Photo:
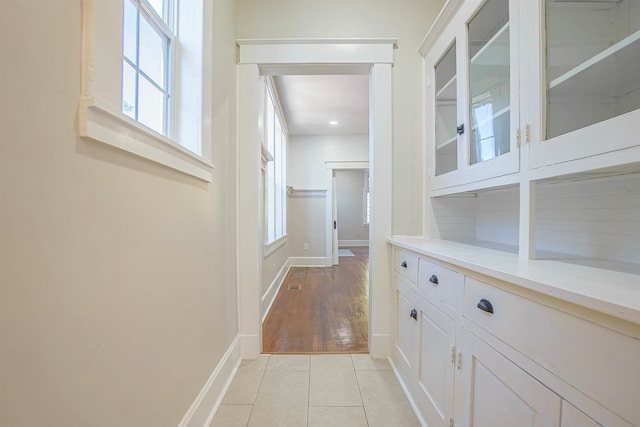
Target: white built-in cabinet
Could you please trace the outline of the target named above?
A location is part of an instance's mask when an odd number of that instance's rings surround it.
[[[581,427],[608,426],[623,427],[640,426],[640,138],[636,130],[640,121],[640,0],[448,0],[422,44],[424,79],[425,212],[423,236],[389,238],[393,254],[394,346],[392,360],[423,422],[429,427],[542,426]]]
[[[556,427],[628,427],[640,425],[640,363],[640,325],[577,304],[579,298],[557,298],[493,276],[480,268],[470,267],[462,255],[458,261],[449,254],[446,261],[432,257],[434,247],[429,242],[402,238],[391,238],[393,266],[392,284],[395,322],[392,361],[423,423],[429,427],[484,427],[507,426]],[[477,249],[467,247],[467,258]]]
[[[517,253],[524,259],[561,259],[582,264],[604,265],[616,271],[640,271],[640,137],[636,131],[640,118],[640,2],[632,0],[448,0],[419,50],[424,55],[425,156],[425,236]]]

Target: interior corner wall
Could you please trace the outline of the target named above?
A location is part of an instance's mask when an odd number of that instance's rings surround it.
[[[0,426],[109,426],[178,425],[237,336],[235,172],[236,95],[235,40],[235,1],[227,0],[213,2],[213,107],[213,160],[217,164],[210,184],[116,149],[77,137],[77,117],[81,77],[81,0],[36,1],[3,0],[0,4],[0,51],[8,55],[3,61],[0,82],[0,202]]]
[[[388,178],[393,180],[393,233],[403,235],[422,235],[423,211],[422,197],[423,193],[422,104],[422,62],[418,49],[445,0],[399,0],[391,2],[354,0],[328,0],[321,2],[308,2],[296,0],[237,0],[238,21],[237,26],[238,38],[250,39],[305,38],[398,38],[393,71],[393,176]]]

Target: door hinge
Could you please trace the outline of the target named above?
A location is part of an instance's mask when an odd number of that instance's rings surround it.
[[[458,355],[457,368],[459,371],[462,367],[462,353],[460,352],[458,352]]]
[[[455,365],[456,355],[456,348],[457,347],[453,346],[451,348],[451,363]]]
[[[516,138],[517,146],[520,147],[521,145],[521,130],[522,129],[518,128],[516,130]]]
[[[531,137],[531,128],[530,124],[527,123],[525,127],[525,137],[526,143],[530,143]]]

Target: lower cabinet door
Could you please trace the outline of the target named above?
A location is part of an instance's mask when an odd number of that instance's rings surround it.
[[[451,318],[432,304],[421,299],[421,337],[420,341],[421,349],[420,353],[417,400],[419,405],[423,410],[423,415],[430,427],[448,427],[450,417],[452,417],[454,390],[456,322]]]
[[[456,420],[459,426],[486,427],[508,426],[513,427],[555,427],[560,425],[561,398],[472,333],[465,329],[464,334],[464,356],[461,370],[468,393],[462,414],[463,420]]]
[[[400,282],[397,294],[397,311],[396,352],[396,364],[401,373],[409,378],[414,375],[416,369],[418,353],[419,323],[418,308],[415,303],[416,297],[412,290],[403,289]]]

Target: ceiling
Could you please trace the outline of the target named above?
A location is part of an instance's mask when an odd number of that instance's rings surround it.
[[[288,129],[290,135],[342,135],[369,134],[369,88],[367,75],[286,75],[274,77]],[[334,120],[338,124],[329,124]]]

